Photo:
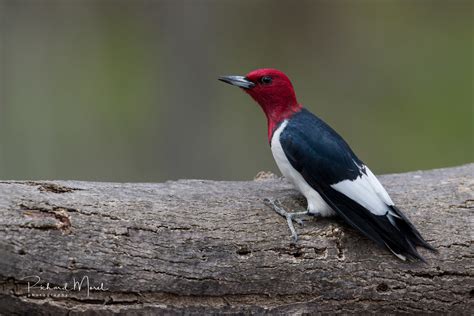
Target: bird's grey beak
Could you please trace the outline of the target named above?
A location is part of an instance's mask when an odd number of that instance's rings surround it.
[[[255,84],[246,78],[242,76],[222,76],[218,78],[219,80],[235,86],[237,86],[245,89],[249,89],[255,86]]]

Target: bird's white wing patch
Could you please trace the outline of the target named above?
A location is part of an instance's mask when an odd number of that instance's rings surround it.
[[[371,171],[365,166],[361,166],[361,169],[365,167],[366,174],[362,173],[362,175],[353,180],[344,180],[333,185],[331,185],[332,188],[340,192],[353,200],[376,215],[384,215],[388,212],[392,213],[388,206],[393,205],[393,203],[386,191]]]
[[[394,205],[394,204],[390,197],[384,188],[375,176],[368,167],[365,166],[365,171],[366,169],[367,176],[372,187],[379,197],[388,205]]]

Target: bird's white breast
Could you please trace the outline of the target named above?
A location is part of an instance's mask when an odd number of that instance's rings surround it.
[[[297,170],[293,168],[293,167],[286,156],[281,145],[280,136],[283,131],[288,124],[288,120],[286,120],[274,131],[271,141],[271,150],[277,165],[284,177],[291,181],[302,194],[306,197],[308,204],[308,212],[318,214],[322,216],[330,216],[336,214],[327,203],[323,199],[318,192],[311,187]]]

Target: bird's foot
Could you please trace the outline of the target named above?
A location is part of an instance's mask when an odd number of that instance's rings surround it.
[[[290,229],[294,244],[298,241],[298,236],[294,227],[293,221],[297,223],[303,227],[304,222],[301,216],[308,216],[309,214],[307,211],[303,212],[288,212],[284,209],[279,200],[275,200],[266,198],[264,201],[265,204],[273,209],[276,213],[285,218],[286,218],[289,229]]]

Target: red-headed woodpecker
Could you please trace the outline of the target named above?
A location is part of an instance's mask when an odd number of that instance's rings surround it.
[[[423,259],[415,248],[419,246],[435,251],[433,247],[426,242],[414,226],[400,210],[396,207],[384,188],[367,166],[355,155],[347,143],[327,124],[300,105],[297,101],[293,87],[288,77],[282,72],[275,69],[259,69],[249,73],[245,76],[222,76],[219,80],[240,87],[254,99],[262,108],[267,118],[268,128],[268,138],[274,158],[282,174],[293,183],[300,192],[306,197],[308,206],[306,212],[290,213],[286,212],[277,201],[267,199],[266,203],[278,213],[286,218],[295,243],[298,237],[291,221],[299,222],[298,217],[302,215],[325,216],[338,215],[356,229],[380,246],[385,246],[400,259]]]

